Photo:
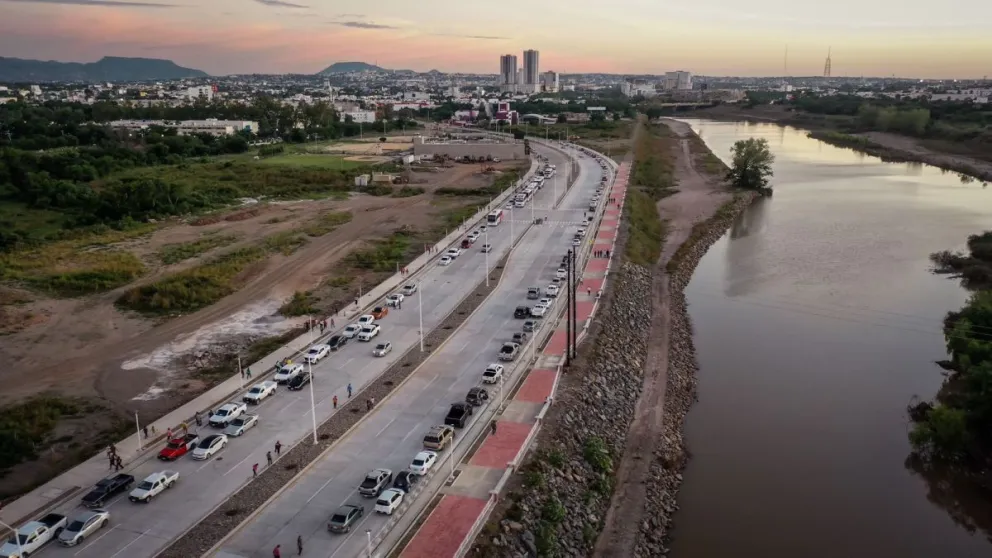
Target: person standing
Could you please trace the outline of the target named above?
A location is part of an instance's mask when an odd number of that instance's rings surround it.
[[[334,395],[332,399],[333,409],[335,409],[336,410],[338,406],[338,399],[337,395]]]
[[[351,398],[352,394],[352,385],[349,381],[348,387],[347,385],[348,398]]]
[[[272,552],[273,558],[281,558],[281,545],[276,545]]]
[[[255,463],[252,468],[253,474],[253,478],[257,477],[258,465],[258,463]]]
[[[267,451],[266,454],[267,462],[267,466],[271,467],[273,462],[273,458],[272,457],[271,452]]]
[[[298,555],[302,555],[303,549],[303,545],[302,536],[298,534],[297,541]]]
[[[491,423],[491,433],[494,437],[495,436],[497,432],[497,423],[495,419]]]
[[[282,445],[280,441],[277,440],[277,441],[274,448],[277,456],[281,455],[281,449]]]

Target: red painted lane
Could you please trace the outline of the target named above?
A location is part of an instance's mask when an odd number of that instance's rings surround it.
[[[441,500],[401,554],[401,558],[453,558],[462,542],[469,534],[472,526],[484,510],[488,500],[456,495],[444,495]]]
[[[614,229],[617,227],[619,222],[618,219],[603,219],[600,227],[608,227]]]
[[[576,301],[577,322],[581,322],[586,321],[591,316],[593,308],[595,301]]]
[[[604,282],[604,277],[588,277],[581,280],[578,287],[579,294],[585,294],[589,296],[591,290],[591,295],[595,295],[603,288]]]
[[[601,230],[597,232],[596,242],[609,241],[613,241],[616,237],[618,231],[612,230]]]
[[[487,436],[482,445],[471,459],[470,464],[477,466],[498,469],[502,469],[517,456],[532,428],[532,424],[504,421],[498,421],[496,434]]]
[[[608,260],[604,258],[591,258],[588,262],[585,268],[585,273],[605,273],[607,269],[608,264]],[[598,250],[600,248],[594,247]]]
[[[535,369],[530,372],[514,398],[516,400],[534,403],[542,403],[551,395],[556,375],[555,369]]]
[[[563,328],[555,331],[544,349],[543,354],[548,355],[564,355],[566,344],[566,332]]]

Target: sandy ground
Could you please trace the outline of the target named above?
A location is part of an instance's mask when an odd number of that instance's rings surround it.
[[[664,267],[678,248],[689,236],[694,225],[711,217],[723,203],[731,199],[731,195],[714,179],[697,171],[688,140],[680,139],[675,172],[679,192],[658,202],[658,211],[667,223],[665,242],[654,274],[652,339],[656,341],[649,346],[645,367],[644,388],[636,406],[634,418],[629,429],[623,457],[617,468],[616,486],[600,537],[592,556],[625,558],[633,556],[638,532],[646,510],[646,493],[642,487],[649,479],[649,470],[656,451],[664,441],[661,436],[668,365],[670,312],[669,277]],[[687,138],[693,133],[687,124],[667,119],[661,120],[681,137]]]

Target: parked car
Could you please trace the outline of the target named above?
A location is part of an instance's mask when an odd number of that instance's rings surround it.
[[[519,319],[523,319],[531,317],[530,314],[530,308],[525,306],[517,306],[514,311],[514,318]]]
[[[159,453],[158,457],[160,460],[171,461],[179,458],[194,449],[199,442],[199,435],[195,433],[188,433],[181,437],[176,437],[168,441],[165,447]]]
[[[550,284],[545,290],[545,294],[551,297],[557,297],[559,293],[559,287],[555,284]]]
[[[526,320],[523,325],[522,328],[524,332],[532,332],[536,330],[538,326],[537,327],[538,322],[531,320]]]
[[[357,322],[359,326],[364,327],[373,324],[377,318],[371,314],[366,314],[359,317],[358,322]]]
[[[375,512],[390,515],[399,507],[402,502],[405,492],[402,490],[391,488],[382,492],[377,499],[375,507]]]
[[[421,451],[416,454],[409,467],[409,472],[422,476],[427,474],[437,461],[438,455],[436,452],[430,451]]]
[[[435,425],[428,431],[423,440],[423,447],[428,450],[441,451],[445,449],[453,441],[454,435],[454,429],[448,425]]]
[[[392,346],[390,342],[386,342],[382,343],[378,343],[373,350],[373,355],[377,357],[382,357],[388,354],[392,350]]]
[[[378,496],[393,480],[393,475],[391,470],[387,469],[376,469],[367,473],[358,489],[359,493],[363,496],[370,497]]]
[[[582,239],[578,238],[573,238],[573,239],[570,245],[578,247],[579,246],[582,244]]]
[[[441,266],[447,266],[451,264],[453,260],[454,259],[447,255],[443,255],[438,261],[438,265]]]
[[[547,307],[538,305],[536,305],[530,309],[530,316],[538,318],[543,318],[547,311]]]
[[[179,472],[168,470],[154,473],[147,477],[133,490],[129,494],[129,499],[133,502],[139,502],[146,503],[165,490],[172,487],[179,478]]]
[[[520,345],[513,342],[504,342],[498,354],[498,359],[502,361],[512,361],[516,358]]]
[[[371,341],[375,337],[379,334],[381,327],[377,324],[372,324],[367,326],[363,326],[357,337],[358,341],[367,342]]]
[[[36,553],[48,543],[56,538],[67,525],[67,518],[63,515],[51,513],[39,520],[26,523],[17,529],[15,534],[0,547],[0,557],[7,558],[26,558],[30,554]]]
[[[346,345],[349,337],[342,335],[333,335],[328,341],[327,345],[331,351],[336,351]]]
[[[362,326],[358,324],[351,324],[346,326],[341,335],[346,339],[350,339],[355,338],[360,331]]]
[[[130,490],[135,480],[133,476],[128,474],[118,474],[99,481],[82,499],[82,505],[88,508],[101,508],[114,496],[122,492]]]
[[[277,386],[277,382],[273,381],[264,381],[255,385],[243,396],[243,400],[247,403],[256,405],[261,403],[263,400],[276,393]]]
[[[408,471],[402,471],[397,473],[393,484],[393,488],[399,489],[409,493],[420,477]]]
[[[330,347],[325,344],[319,344],[311,347],[308,351],[304,358],[305,361],[311,364],[317,364],[322,359],[328,355],[330,351]]]
[[[328,531],[335,533],[346,533],[350,532],[352,527],[364,514],[364,506],[347,504],[340,507],[331,517],[328,524]]]
[[[401,292],[405,296],[411,296],[417,292],[417,284],[408,284],[403,287]]]
[[[493,364],[489,364],[483,373],[482,380],[484,383],[493,384],[499,382],[503,375],[504,369],[504,365],[494,363]]]
[[[555,277],[559,279],[566,279],[567,275],[567,271],[566,268],[561,267],[563,268],[558,268],[555,273]]]
[[[373,309],[372,314],[377,321],[385,317],[389,313],[388,307],[384,306],[378,306]]]
[[[289,382],[287,386],[289,390],[294,391],[300,390],[308,384],[309,384],[312,379],[312,372],[308,370],[305,370],[296,376]]]
[[[248,430],[257,425],[259,419],[258,415],[250,414],[245,414],[235,419],[223,430],[223,435],[237,437],[243,435]]]
[[[404,294],[399,293],[395,293],[388,296],[386,300],[386,305],[388,306],[397,307],[405,298]]]
[[[490,398],[488,392],[485,388],[477,387],[473,387],[468,392],[466,396],[466,402],[474,406],[480,406],[486,404]]]
[[[541,294],[541,289],[538,287],[530,287],[527,292],[527,298],[534,300],[539,299]]]
[[[214,434],[204,438],[193,452],[192,457],[197,460],[206,460],[220,451],[226,446],[228,439],[226,435],[222,434]]]
[[[68,524],[58,535],[58,541],[62,546],[70,547],[78,545],[85,539],[107,525],[110,517],[110,513],[102,509],[94,509],[82,513],[72,519]]]
[[[247,412],[247,407],[245,403],[241,402],[231,402],[224,405],[220,408],[210,417],[209,422],[211,426],[222,428],[227,426],[236,418]]]
[[[528,337],[527,332],[518,332],[513,334],[512,341],[518,344],[523,344],[527,341]]]
[[[492,251],[492,245],[487,243],[482,245],[481,250],[482,252],[487,253]]]
[[[469,418],[474,412],[472,406],[466,403],[460,402],[451,405],[449,411],[444,420],[444,424],[458,428],[464,428]]]
[[[291,364],[287,364],[281,367],[276,373],[273,378],[278,384],[285,384],[292,380],[292,378],[299,374],[304,370],[304,365],[297,363],[293,363]]]

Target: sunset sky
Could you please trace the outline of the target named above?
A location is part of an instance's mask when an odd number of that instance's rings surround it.
[[[0,56],[85,62],[107,55],[164,58],[217,75],[237,73],[314,73],[336,61],[365,61],[388,68],[497,73],[499,54],[521,52],[529,47],[541,51],[540,69],[562,72],[653,73],[682,69],[705,75],[781,75],[788,44],[788,75],[821,75],[828,47],[832,47],[833,75],[974,78],[992,74],[992,1],[948,0],[938,3],[915,0],[834,0],[828,3],[790,0],[692,0],[502,0],[498,2],[469,2],[462,0],[211,0],[0,0]]]

